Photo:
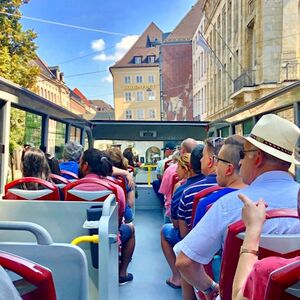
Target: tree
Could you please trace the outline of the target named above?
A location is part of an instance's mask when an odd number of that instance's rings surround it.
[[[0,0],[0,76],[1,76],[27,88],[32,88],[34,85],[39,71],[38,67],[33,64],[33,62],[36,57],[36,52],[37,46],[34,41],[38,35],[32,30],[23,30],[22,24],[20,22],[21,15],[20,8],[23,2],[22,0]],[[25,113],[18,110],[12,109],[10,127],[10,141],[9,150],[10,148],[12,176],[13,174],[13,154],[17,147],[22,145],[24,141],[24,135]]]
[[[8,79],[26,88],[33,86],[39,71],[38,67],[32,63],[36,56],[36,51],[37,47],[34,41],[38,35],[32,30],[24,30],[20,22],[21,13],[19,9],[22,4],[22,0],[1,0],[0,5],[0,76]]]

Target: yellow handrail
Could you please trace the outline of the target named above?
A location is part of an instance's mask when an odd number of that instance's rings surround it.
[[[156,168],[158,166],[156,165],[141,165],[140,168],[147,168],[147,184],[150,185],[151,185],[151,170],[152,168]]]
[[[99,236],[97,235],[89,235],[87,236],[80,236],[75,238],[71,243],[73,245],[77,245],[81,243],[90,242],[95,243],[95,244],[99,243]]]

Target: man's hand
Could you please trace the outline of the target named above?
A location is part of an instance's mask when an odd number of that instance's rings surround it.
[[[254,228],[261,230],[263,226],[265,220],[266,212],[266,206],[263,200],[264,199],[258,199],[260,200],[256,203],[246,196],[242,194],[239,194],[238,196],[242,202],[243,202],[244,206],[242,210],[242,218],[247,229]]]

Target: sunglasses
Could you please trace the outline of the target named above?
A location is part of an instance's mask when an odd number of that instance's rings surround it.
[[[245,155],[245,153],[258,151],[258,149],[252,149],[248,150],[241,150],[239,154],[240,154],[240,159],[244,159]]]
[[[219,162],[220,161],[225,163],[232,164],[231,162],[221,158],[215,155],[213,155],[213,158],[215,162]]]
[[[221,137],[217,137],[209,139],[209,141],[207,142],[211,143],[214,148],[219,145],[222,144],[223,144],[224,139]]]

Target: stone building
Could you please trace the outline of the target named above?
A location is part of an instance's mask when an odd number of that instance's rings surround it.
[[[193,74],[198,74],[193,82],[195,102],[195,108],[194,117],[203,120],[215,120],[223,117],[241,107],[290,84],[295,81],[300,79],[300,1],[296,0],[263,0],[247,0],[243,1],[223,0],[205,0],[203,8],[203,16],[197,31],[193,38]]]

